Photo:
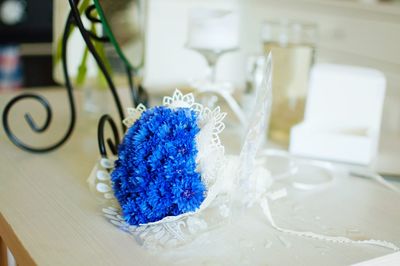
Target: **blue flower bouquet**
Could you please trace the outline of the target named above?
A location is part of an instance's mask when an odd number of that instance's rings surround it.
[[[123,122],[128,128],[118,149],[118,156],[115,161],[102,159],[96,173],[96,190],[101,193],[108,203],[103,210],[104,214],[112,223],[134,235],[140,242],[149,247],[163,246],[180,244],[200,232],[215,226],[229,216],[229,197],[227,192],[232,185],[233,180],[222,173],[222,169],[227,165],[219,135],[225,127],[223,120],[226,115],[219,107],[211,110],[194,101],[193,93],[184,95],[176,89],[172,97],[164,97],[162,106],[158,106],[147,109],[142,105],[128,109],[128,116]]]

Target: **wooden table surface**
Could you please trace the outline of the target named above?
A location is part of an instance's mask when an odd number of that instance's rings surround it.
[[[216,231],[209,239],[205,248],[196,251],[195,244],[162,254],[151,253],[139,246],[131,236],[117,229],[102,217],[99,203],[89,190],[86,180],[98,157],[96,130],[97,118],[78,110],[78,119],[76,128],[71,138],[62,148],[48,154],[31,154],[18,149],[6,137],[3,129],[0,130],[0,235],[4,244],[12,251],[19,265],[221,265],[282,265],[345,265],[388,254],[390,250],[377,247],[364,246],[340,245],[282,235],[270,227],[257,210],[250,210],[255,215],[243,217],[243,221],[229,225],[227,231]],[[333,187],[326,191],[309,193],[293,191],[287,199],[272,204],[272,208],[276,215],[277,222],[283,225],[333,234],[353,236],[360,239],[369,237],[391,241],[400,246],[400,197],[368,180],[357,178],[338,178]],[[54,120],[50,130],[45,137],[34,137],[26,126],[22,114],[26,108],[32,111],[39,124],[45,113],[35,102],[21,103],[11,116],[12,126],[19,135],[33,143],[48,143],[60,136],[66,127],[69,116],[64,90],[41,90],[55,108]],[[0,98],[0,111],[5,105],[14,94],[2,94]],[[77,92],[77,105],[81,106],[81,94]]]

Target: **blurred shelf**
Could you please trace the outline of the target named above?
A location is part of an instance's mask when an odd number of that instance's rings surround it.
[[[330,9],[333,11],[341,11],[343,15],[350,14],[372,15],[370,19],[374,19],[378,18],[384,20],[391,20],[395,21],[400,22],[400,2],[396,1],[378,2],[364,2],[360,0],[283,0],[279,1],[267,0],[252,0],[258,2],[269,2],[273,5],[286,5],[308,6],[313,9],[317,9],[321,8],[326,9]]]
[[[52,43],[24,43],[20,45],[20,51],[22,56],[36,56],[51,55],[52,53]]]

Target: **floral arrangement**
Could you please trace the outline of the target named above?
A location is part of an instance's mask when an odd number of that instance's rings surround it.
[[[114,224],[126,231],[130,232],[147,246],[174,245],[178,242],[182,243],[187,237],[207,228],[211,225],[202,215],[208,211],[218,209],[218,216],[215,220],[219,221],[228,216],[227,199],[222,196],[232,182],[227,182],[227,176],[222,174],[223,168],[227,165],[223,147],[220,141],[219,135],[225,127],[223,120],[227,114],[220,111],[219,107],[211,110],[194,101],[194,96],[190,93],[185,95],[176,89],[172,97],[164,97],[162,106],[158,106],[147,109],[141,103],[135,108],[128,108],[128,115],[123,122],[128,128],[118,149],[118,157],[114,160],[103,158],[96,170],[94,183],[97,191],[102,193],[107,203],[107,207],[102,209],[105,216]],[[218,203],[214,204],[218,197]]]
[[[120,204],[125,221],[132,225],[139,225],[157,221],[167,216],[174,216],[189,212],[194,212],[199,208],[204,199],[206,192],[206,188],[201,179],[201,174],[197,171],[196,158],[198,152],[196,144],[196,136],[199,132],[198,115],[189,108],[178,108],[172,109],[162,106],[152,108],[143,112],[141,116],[128,130],[118,151],[118,159],[115,163],[115,168],[111,174],[115,196]]]

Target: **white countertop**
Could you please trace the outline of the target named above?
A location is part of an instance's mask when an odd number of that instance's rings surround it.
[[[65,146],[54,152],[41,155],[35,155],[18,150],[6,137],[2,128],[0,142],[2,154],[0,158],[0,234],[6,244],[14,254],[19,264],[58,265],[347,265],[392,253],[388,249],[365,245],[336,244],[287,235],[278,232],[270,226],[258,206],[235,215],[231,223],[200,236],[188,245],[169,251],[152,253],[143,249],[131,236],[117,229],[104,219],[101,214],[101,206],[89,191],[86,180],[98,156],[95,125],[97,121],[79,111],[78,125],[72,137]],[[310,191],[299,190],[288,186],[288,197],[271,202],[271,207],[277,224],[283,227],[299,230],[307,230],[330,235],[345,236],[355,239],[365,239],[370,238],[386,240],[400,246],[400,209],[399,204],[400,196],[368,179],[347,176],[337,173],[332,184],[323,188]],[[52,103],[60,103],[55,114],[57,127],[52,134],[60,133],[69,113],[64,107],[64,91],[47,91],[46,93]],[[1,110],[12,95],[5,95],[0,98]],[[23,136],[28,137],[32,133],[22,130],[23,125],[15,125]],[[39,114],[40,110],[35,108],[32,103],[31,107],[33,114]],[[42,137],[37,143],[48,140]],[[391,182],[399,187],[400,182]],[[23,114],[21,109],[15,113]]]

